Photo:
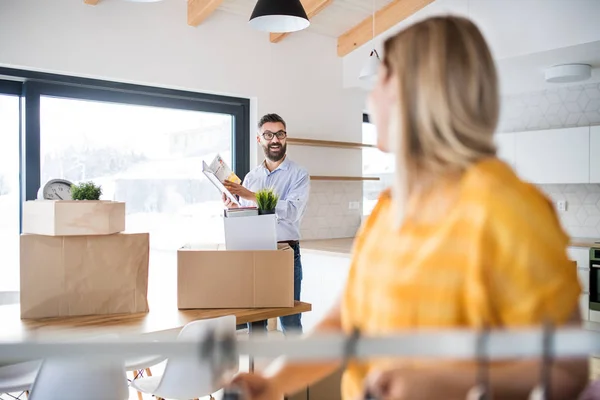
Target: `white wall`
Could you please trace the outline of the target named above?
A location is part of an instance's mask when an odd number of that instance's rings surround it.
[[[245,97],[253,99],[252,132],[258,115],[276,111],[287,121],[289,134],[294,136],[335,140],[360,141],[363,103],[363,95],[360,91],[342,89],[342,60],[336,56],[336,40],[307,32],[301,32],[291,35],[279,44],[270,44],[267,34],[252,30],[247,23],[247,19],[217,11],[198,28],[191,27],[186,24],[187,4],[182,0],[166,0],[162,2],[145,4],[114,0],[103,0],[96,6],[85,5],[82,0],[0,0],[0,65],[118,81]],[[333,155],[330,165],[337,165],[349,175],[360,174],[361,161],[359,151],[357,157],[347,154]],[[296,159],[307,166],[312,174],[331,174],[325,162],[311,162],[311,147],[293,150]],[[258,149],[252,155],[262,158],[262,152]]]

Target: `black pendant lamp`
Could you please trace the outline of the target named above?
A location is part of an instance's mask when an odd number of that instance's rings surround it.
[[[252,27],[258,30],[262,31],[279,33],[292,32],[298,31],[306,28],[311,24],[300,0],[258,0],[252,14],[249,22]]]

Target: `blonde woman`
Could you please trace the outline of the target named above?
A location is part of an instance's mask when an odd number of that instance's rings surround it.
[[[580,291],[575,269],[567,259],[568,238],[561,228],[552,205],[535,187],[520,180],[508,166],[497,158],[493,138],[499,114],[499,95],[495,66],[485,41],[477,27],[467,19],[455,17],[435,17],[416,24],[385,41],[385,55],[376,87],[369,98],[372,115],[378,131],[378,148],[396,155],[397,178],[392,189],[383,193],[356,240],[350,273],[341,301],[317,327],[316,332],[359,329],[366,335],[383,334],[404,329],[433,328],[460,328],[540,326],[545,320],[560,324],[579,322],[577,302]],[[359,399],[366,386],[381,399],[464,399],[475,384],[476,364],[420,363],[408,360],[352,362],[346,369],[342,384],[342,393],[345,400]],[[263,376],[242,374],[237,381],[248,388],[254,400],[279,400],[284,393],[292,393],[332,373],[340,365],[332,364],[289,364]],[[518,360],[492,366],[490,376],[494,399],[525,399],[539,382],[539,360]],[[575,399],[585,385],[587,373],[586,360],[556,360],[552,367],[552,399]]]

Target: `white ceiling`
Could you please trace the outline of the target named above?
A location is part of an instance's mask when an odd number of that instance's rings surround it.
[[[597,70],[600,53],[597,43],[600,39],[600,25],[597,20],[600,13],[600,0],[437,0],[375,39],[375,48],[381,49],[383,40],[416,21],[430,16],[451,14],[467,16],[477,24],[486,38],[500,71],[501,88],[504,94],[520,93],[554,87],[544,81],[544,69],[556,64],[583,62],[591,63]],[[344,87],[360,87],[368,90],[371,85],[358,80],[359,73],[373,45],[369,43],[344,57]],[[597,79],[599,71],[593,70],[593,79]]]
[[[311,26],[307,29],[313,32],[332,37],[338,37],[365,19],[372,15],[373,4],[373,0],[334,0],[331,4],[315,17],[311,19]],[[237,15],[244,16],[249,18],[256,2],[252,0],[224,0],[219,9],[223,11]],[[393,0],[375,0],[375,10],[380,9]]]

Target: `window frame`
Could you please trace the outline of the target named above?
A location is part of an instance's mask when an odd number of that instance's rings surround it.
[[[233,163],[232,168],[238,176],[244,176],[250,171],[250,99],[243,98],[125,83],[24,70],[0,67],[0,94],[20,95],[20,137],[19,141],[20,161],[20,233],[22,232],[22,205],[25,201],[36,199],[38,190],[41,184],[41,170],[40,147],[41,136],[40,115],[40,96],[48,96],[116,103],[158,107],[232,115],[232,135],[231,139]]]

